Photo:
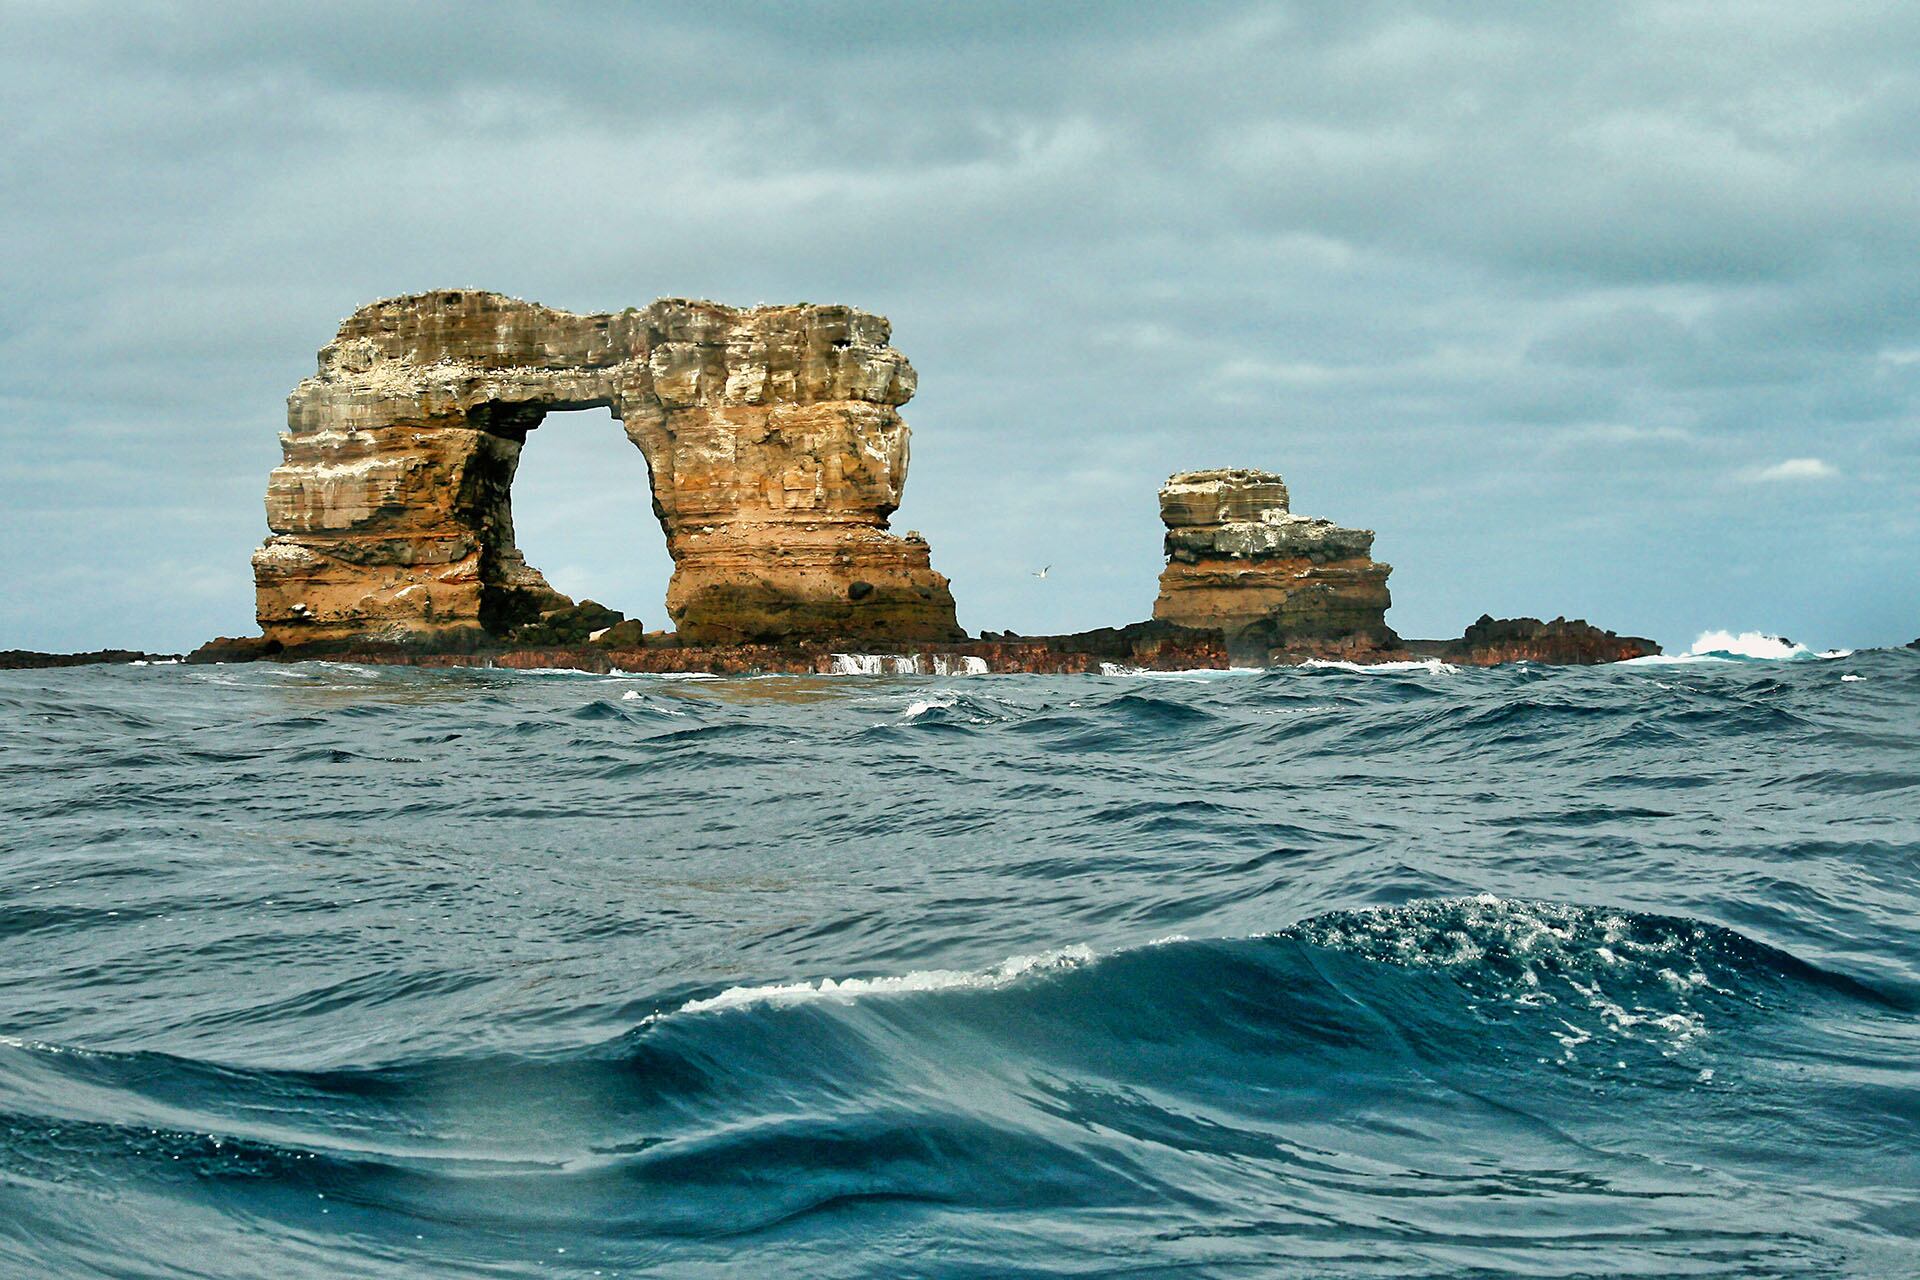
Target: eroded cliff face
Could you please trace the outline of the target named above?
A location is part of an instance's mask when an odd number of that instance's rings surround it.
[[[577,315],[485,292],[449,291],[384,300],[357,311],[319,355],[319,371],[291,393],[283,463],[272,474],[266,499],[270,538],[254,557],[258,618],[267,640],[291,648],[371,642],[450,648],[480,646],[569,603],[526,563],[514,543],[509,489],[522,447],[549,411],[608,406],[647,459],[652,502],[676,565],[666,606],[682,637],[706,643],[855,640],[943,641],[961,638],[947,581],[931,568],[926,543],[886,532],[906,479],[909,433],[897,410],[914,392],[912,366],[890,346],[886,319],[849,308],[811,305],[742,309],[671,299],[615,314]]]
[[[1167,558],[1153,615],[1156,620],[1192,628],[1218,628],[1238,655],[1264,662],[1271,651],[1310,642],[1316,647],[1360,651],[1389,647],[1396,641],[1383,616],[1391,601],[1386,582],[1392,567],[1371,559],[1372,531],[1340,527],[1327,520],[1292,514],[1285,484],[1278,474],[1246,469],[1220,469],[1173,475],[1159,493]]]

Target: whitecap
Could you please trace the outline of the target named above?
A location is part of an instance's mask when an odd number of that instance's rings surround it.
[[[1172,670],[1158,670],[1104,661],[1099,664],[1099,674],[1105,676],[1180,681],[1214,680],[1264,674],[1267,669],[1258,667],[1199,668]]]
[[[1394,906],[1378,906],[1310,918],[1278,935],[1393,965],[1422,969],[1482,968],[1495,953],[1499,958],[1492,970],[1468,983],[1476,1000],[1492,999],[1529,1007],[1563,1002],[1568,993],[1613,1038],[1649,1040],[1667,1055],[1683,1050],[1708,1033],[1705,1016],[1691,1001],[1697,993],[1718,990],[1700,964],[1699,950],[1712,941],[1702,927],[1689,922],[1642,920],[1608,909],[1510,899],[1484,892],[1472,898],[1422,900]],[[1570,1034],[1553,1033],[1563,1046],[1563,1060],[1572,1060],[1574,1048],[1594,1038],[1596,1031],[1564,1023]],[[1667,996],[1662,1006],[1647,1006],[1644,979],[1655,979]]]
[[[1736,635],[1725,630],[1711,630],[1703,633],[1696,639],[1685,657],[1696,659],[1704,658],[1738,661],[1799,661],[1843,658],[1851,655],[1852,650],[1832,650],[1816,652],[1804,645],[1765,632],[1747,631]]]
[[[790,1006],[822,1001],[845,1003],[866,997],[892,996],[953,989],[989,989],[1003,987],[1033,974],[1076,968],[1093,960],[1095,953],[1083,944],[1038,953],[1012,956],[990,969],[981,971],[943,970],[914,971],[904,975],[845,979],[824,978],[818,981],[730,988],[714,996],[687,1002],[675,1012],[682,1014],[709,1013],[757,1005]]]
[[[931,673],[922,670],[920,656],[859,653],[832,653],[829,675],[913,675]]]
[[[684,717],[688,715],[687,711],[669,706],[661,705],[652,698],[637,689],[629,689],[621,694],[620,700],[625,701],[642,702],[645,710],[669,716]]]
[[[1421,671],[1433,674],[1456,674],[1460,668],[1437,658],[1429,658],[1421,660],[1399,661],[1365,664],[1341,660],[1308,659],[1298,665],[1305,668],[1324,669],[1334,669],[1364,674],[1371,674],[1410,671]]]

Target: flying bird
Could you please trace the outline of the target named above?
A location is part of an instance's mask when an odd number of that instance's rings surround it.
[[[1036,571],[1032,571],[1032,576],[1042,580],[1046,579],[1051,568],[1049,564]]]

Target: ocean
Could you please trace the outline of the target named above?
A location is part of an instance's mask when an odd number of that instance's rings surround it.
[[[1920,651],[1832,654],[1730,644],[1723,653],[1590,669],[1412,667],[1076,676],[678,678],[307,665],[101,667],[0,673],[0,1276],[171,1277],[1884,1276],[1920,1273]]]

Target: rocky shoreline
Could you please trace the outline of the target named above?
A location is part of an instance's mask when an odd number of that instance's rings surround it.
[[[111,649],[84,652],[62,653],[14,649],[0,651],[0,669],[41,669],[110,664],[165,664],[182,662],[185,655],[148,653],[143,651]]]
[[[1061,636],[985,633],[979,639],[878,652],[854,640],[838,644],[687,645],[670,635],[651,635],[642,643],[484,645],[456,652],[388,644],[275,647],[258,637],[217,639],[186,655],[110,650],[68,654],[18,650],[0,651],[0,669],[41,669],[84,665],[326,661],[363,664],[669,674],[1066,674],[1221,669],[1252,664],[1236,661],[1227,637],[1219,630],[1150,622]],[[1388,647],[1331,642],[1302,645],[1269,654],[1258,666],[1286,666],[1313,660],[1350,662],[1360,665],[1438,660],[1455,665],[1482,666],[1521,661],[1566,665],[1607,663],[1658,651],[1649,641],[1616,635],[1579,621],[1483,618],[1457,640],[1396,640]]]
[[[1458,639],[1400,640],[1385,646],[1334,641],[1301,644],[1266,654],[1259,662],[1238,660],[1228,637],[1218,629],[1149,622],[1066,635],[1036,636],[989,632],[968,641],[879,649],[851,637],[835,643],[716,645],[683,644],[673,635],[653,634],[643,644],[605,643],[482,646],[456,651],[380,644],[275,648],[257,638],[214,640],[186,657],[188,663],[315,660],[366,664],[672,674],[1097,674],[1124,671],[1222,670],[1240,666],[1287,666],[1314,660],[1370,665],[1437,660],[1467,667],[1525,661],[1561,665],[1593,665],[1658,653],[1658,646],[1641,638],[1620,636],[1580,621],[1483,618]]]

